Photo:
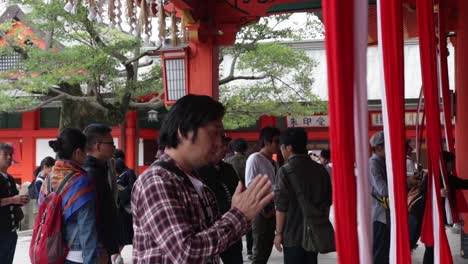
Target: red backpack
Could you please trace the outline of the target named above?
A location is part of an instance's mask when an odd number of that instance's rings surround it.
[[[43,200],[40,206],[34,225],[33,233],[29,251],[30,259],[32,264],[60,264],[64,263],[69,250],[69,245],[67,245],[64,239],[62,231],[64,227],[62,224],[63,218],[62,197],[61,193],[66,183],[76,172],[72,172],[65,177],[55,192],[51,190],[50,181],[46,181],[47,183],[48,195]],[[71,241],[73,241],[78,230],[77,228],[72,232]]]

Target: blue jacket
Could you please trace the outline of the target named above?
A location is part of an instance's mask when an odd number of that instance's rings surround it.
[[[38,200],[40,204],[48,192],[47,188],[49,180],[51,183],[52,190],[56,190],[64,178],[68,175],[72,173],[73,175],[66,183],[61,193],[62,197],[63,223],[65,231],[64,236],[65,240],[71,251],[82,251],[83,264],[96,264],[98,259],[97,252],[98,239],[96,229],[96,194],[94,180],[86,173],[82,167],[72,161],[64,160],[57,160],[51,172],[47,177],[42,185]]]

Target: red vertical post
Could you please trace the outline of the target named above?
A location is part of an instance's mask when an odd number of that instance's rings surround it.
[[[195,29],[191,29],[197,31],[201,38],[190,42],[189,57],[189,81],[188,94],[194,94],[207,95],[217,100],[219,99],[219,46],[216,41],[216,37],[213,33],[214,29],[208,25],[202,25]]]
[[[40,113],[38,109],[34,111],[26,112],[22,112],[22,127],[23,131],[28,131],[23,136],[21,145],[22,147],[22,153],[21,162],[22,174],[21,178],[25,181],[30,181],[34,180],[33,172],[34,172],[36,166],[35,162],[36,154],[36,139],[33,132],[39,128]]]
[[[135,158],[136,144],[140,143],[136,141],[136,128],[138,120],[137,117],[137,112],[135,111],[129,111],[126,115],[126,124],[125,133],[126,131],[125,140],[126,144],[125,155],[125,159],[126,165],[130,168],[134,169],[136,168],[138,164],[136,162]]]
[[[260,129],[264,128],[268,126],[276,127],[276,117],[272,115],[261,115],[259,119],[259,125]]]
[[[457,102],[456,107],[455,144],[457,174],[462,178],[468,179],[468,164],[466,161],[468,158],[468,136],[466,132],[468,128],[468,66],[466,62],[468,61],[468,49],[466,48],[468,45],[468,1],[463,0],[459,0],[456,10],[457,10],[456,35],[455,52],[455,76],[456,98]],[[464,233],[468,233],[468,213],[462,213],[462,217],[465,223],[464,228]],[[465,200],[468,200],[468,191],[464,191]]]

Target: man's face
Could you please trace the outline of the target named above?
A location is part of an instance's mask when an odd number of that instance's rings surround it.
[[[280,150],[283,157],[285,161],[287,161],[291,155],[292,153],[290,147],[289,148],[285,145],[283,144],[281,145],[280,146]]]
[[[224,129],[220,118],[219,120],[211,121],[206,125],[202,127],[198,128],[197,135],[194,141],[192,142],[194,136],[194,132],[189,132],[186,138],[181,138],[180,150],[184,152],[182,153],[187,161],[189,161],[194,170],[196,169],[214,162],[213,159],[219,157],[221,153],[222,143],[222,136]]]
[[[321,156],[319,156],[319,159],[321,164],[326,165],[328,162],[329,161],[325,158]]]
[[[278,153],[279,150],[280,152],[279,137],[280,136],[274,136],[271,142],[265,142],[265,147],[270,151],[268,152],[274,153]]]
[[[375,151],[376,155],[378,155],[380,157],[385,157],[385,147],[382,143],[382,145],[379,145],[375,147]]]
[[[12,162],[12,158],[13,152],[8,150],[0,150],[0,171],[5,172],[6,172],[9,167],[11,166]]]
[[[101,140],[96,143],[95,147],[100,159],[104,160],[108,160],[112,158],[115,150],[115,147],[113,139],[110,133],[106,134]]]
[[[225,157],[228,150],[228,142],[222,142],[221,146],[218,151],[216,156],[213,157],[215,158],[213,162],[213,163],[217,163],[223,159]]]

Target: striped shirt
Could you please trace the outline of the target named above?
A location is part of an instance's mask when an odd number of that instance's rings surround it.
[[[132,194],[133,224],[134,229],[133,252],[134,263],[176,263],[180,264],[187,263],[193,264],[202,263],[219,263],[219,255],[233,243],[239,240],[250,228],[250,224],[242,213],[236,208],[231,209],[223,215],[219,215],[214,194],[201,181],[197,175],[187,175],[183,177],[154,164],[137,178]],[[158,160],[175,164],[174,160],[164,153]],[[193,182],[197,183],[195,188]]]

